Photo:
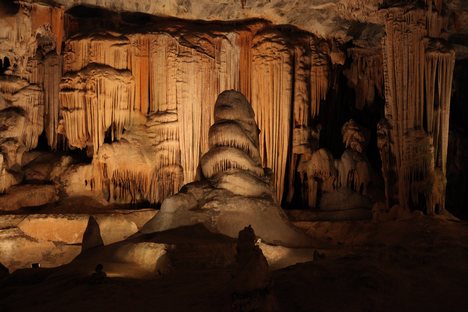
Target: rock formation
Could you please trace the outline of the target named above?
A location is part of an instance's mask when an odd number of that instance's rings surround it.
[[[444,211],[445,179],[452,78],[456,53],[441,38],[447,25],[441,7],[443,3],[439,0],[434,8],[430,0],[427,9],[415,7],[390,7],[383,10],[385,18],[386,36],[383,43],[385,88],[385,113],[387,128],[388,144],[381,143],[381,152],[385,174],[392,172],[396,178],[385,176],[387,194],[390,205],[398,204],[405,208],[422,210],[431,213]]]
[[[214,123],[209,132],[209,151],[202,156],[199,168],[200,180],[183,186],[180,192],[164,201],[159,214],[145,225],[141,232],[147,233],[160,231],[200,223],[212,231],[236,238],[238,232],[246,226],[251,224],[256,230],[258,236],[266,242],[290,246],[305,246],[309,243],[307,238],[290,225],[284,213],[276,202],[273,190],[269,180],[269,172],[262,168],[258,148],[258,130],[254,116],[254,112],[247,100],[241,93],[232,90],[221,93],[216,102],[214,110]]]
[[[221,4],[206,0],[167,1],[161,6],[149,2],[115,1],[111,11],[105,8],[107,2],[91,0],[44,2],[28,0],[2,4],[0,8],[0,134],[0,193],[7,193],[17,184],[45,183],[56,186],[60,201],[75,196],[87,196],[111,204],[159,204],[186,184],[195,180],[201,157],[210,150],[209,128],[214,123],[213,104],[222,91],[231,89],[243,92],[255,111],[255,120],[259,128],[258,155],[250,155],[255,163],[242,162],[242,166],[271,168],[276,200],[285,207],[317,207],[322,193],[345,187],[366,194],[370,158],[374,171],[383,175],[389,208],[396,204],[430,213],[443,210],[445,196],[450,102],[455,55],[464,57],[463,38],[453,34],[468,32],[466,8],[456,1],[425,1],[361,0],[325,1],[226,1]],[[74,156],[70,162],[58,164],[60,173],[37,180],[31,179],[24,156],[35,148]],[[370,130],[370,151],[348,145],[353,135],[342,142],[339,132],[351,117]],[[237,131],[230,123],[214,129],[216,140],[221,140],[222,127]],[[380,161],[376,147],[377,121],[384,118],[379,131]],[[194,20],[173,20],[170,16]],[[77,6],[89,4],[96,7]]]
[[[236,249],[236,269],[232,283],[232,287],[233,291],[232,296],[231,311],[278,311],[279,309],[275,305],[275,301],[269,290],[270,284],[269,269],[267,261],[261,250],[257,245],[257,240],[254,230],[249,225],[239,232]]]
[[[319,149],[314,151],[302,158],[298,168],[301,177],[302,187],[304,192],[303,197],[307,199],[308,208],[319,208],[320,196],[326,193],[334,193],[329,196],[336,196],[335,190],[346,189],[351,193],[355,192],[359,194],[366,195],[367,191],[367,187],[371,180],[370,175],[371,168],[365,154],[367,144],[369,139],[367,131],[351,119],[342,126],[342,138],[345,149],[340,159],[335,159],[330,151],[324,148]],[[350,207],[348,204],[342,203],[342,207]],[[326,208],[324,202],[322,208]],[[337,205],[333,205],[338,209]]]

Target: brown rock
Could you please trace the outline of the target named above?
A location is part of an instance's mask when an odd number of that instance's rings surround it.
[[[34,239],[26,235],[17,228],[14,228],[0,231],[0,263],[2,263],[11,271],[23,268],[30,268],[33,263],[39,263],[41,267],[56,267],[68,263],[76,257],[81,251],[81,247],[74,245],[59,244],[49,241]]]
[[[95,218],[99,227],[101,237],[103,241],[104,245],[108,245],[117,242],[121,241],[138,232],[138,229],[135,223],[126,219],[124,215],[116,214],[107,215],[101,214],[103,215],[96,215]]]
[[[23,220],[18,226],[25,234],[35,239],[47,241],[62,242],[70,244],[80,244],[82,241],[84,232],[88,224],[89,217],[86,215],[30,215]]]
[[[12,211],[17,210],[21,208],[30,207],[41,206],[49,203],[54,202],[58,199],[56,192],[55,186],[51,185],[18,185],[10,188],[7,194],[0,196],[0,210],[7,211]]]

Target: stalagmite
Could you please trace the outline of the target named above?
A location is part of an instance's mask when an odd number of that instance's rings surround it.
[[[340,159],[335,159],[330,151],[324,148],[319,149],[309,154],[304,155],[299,164],[297,169],[300,175],[302,191],[302,196],[307,202],[308,208],[318,208],[320,195],[333,192],[341,188],[345,188],[353,192],[366,195],[368,186],[370,182],[370,165],[365,155],[365,149],[368,143],[369,135],[361,126],[351,119],[343,125],[342,130],[343,143],[346,149]]]
[[[300,173],[301,181],[303,188],[303,198],[306,199],[309,208],[316,208],[318,205],[318,196],[320,191],[327,192],[333,191],[335,186],[335,181],[337,178],[337,172],[335,167],[333,155],[327,150],[322,148],[316,151],[308,158],[303,158],[298,168],[298,172]]]
[[[93,180],[94,190],[106,194],[108,201],[121,203],[147,201],[153,203],[157,203],[178,191],[182,183],[183,173],[180,163],[180,152],[178,140],[177,114],[169,112],[152,113],[144,124],[133,124],[127,132],[123,134],[121,140],[112,144],[103,144],[93,160]]]
[[[382,49],[368,49],[355,40],[347,55],[351,62],[345,62],[344,45],[330,38],[321,39],[309,33],[263,21],[207,25],[203,23],[161,20],[149,16],[141,25],[125,14],[102,13],[113,17],[102,21],[94,17],[85,17],[72,10],[64,12],[63,7],[21,2],[18,11],[0,21],[0,56],[5,64],[0,82],[1,110],[8,109],[25,125],[3,136],[16,143],[1,143],[5,164],[18,162],[23,152],[35,148],[43,132],[51,149],[86,148],[87,155],[93,157],[93,189],[118,202],[133,201],[159,202],[179,189],[181,184],[195,181],[203,170],[211,179],[228,169],[242,169],[254,178],[265,178],[264,166],[270,169],[277,200],[290,204],[301,189],[310,200],[309,206],[316,206],[320,192],[347,186],[359,193],[364,192],[369,176],[363,138],[358,130],[343,132],[346,151],[328,171],[335,181],[324,188],[322,178],[307,172],[307,165],[336,129],[346,119],[342,116],[325,123],[319,110],[336,99],[326,97],[331,88],[341,86],[340,75],[335,70],[346,64],[350,65],[346,73],[349,85],[355,90],[357,111],[370,104],[384,91],[387,128],[381,132],[381,156],[385,165],[384,175],[396,173],[397,181],[385,177],[388,192],[397,193],[401,205],[418,206],[418,193],[425,194],[431,189],[444,194],[450,90],[454,56],[443,40],[447,38],[448,20],[446,8],[441,1],[427,1],[425,7],[382,6],[381,15],[386,31]],[[237,116],[235,121],[213,113],[216,96],[225,90],[241,90],[252,104],[259,132]],[[113,157],[126,148],[141,149],[133,156],[139,165],[132,169]],[[443,195],[437,195],[428,201],[428,205],[442,207]],[[241,178],[234,175],[223,180],[226,185]],[[311,183],[311,189],[297,185],[301,179]],[[321,125],[327,134],[320,139]],[[340,147],[328,145],[333,153]]]
[[[239,35],[235,32],[205,40],[204,51],[195,46],[190,45],[190,40],[200,40],[195,37],[181,43],[174,37],[166,33],[131,34],[126,36],[110,33],[100,33],[87,36],[76,36],[67,41],[64,68],[67,73],[62,81],[62,103],[65,131],[70,145],[80,147],[87,145],[93,145],[96,153],[103,140],[103,134],[109,127],[108,123],[99,125],[96,121],[90,124],[99,126],[100,130],[91,135],[93,143],[87,142],[89,130],[83,124],[79,125],[73,119],[82,120],[89,113],[73,108],[73,118],[68,105],[70,75],[74,76],[76,71],[83,71],[90,63],[106,65],[120,73],[128,69],[131,73],[131,77],[126,74],[120,80],[123,84],[126,79],[129,93],[131,89],[133,95],[122,105],[128,108],[127,112],[117,107],[109,107],[108,116],[125,116],[125,122],[116,121],[119,125],[130,125],[140,112],[148,118],[170,114],[176,118],[170,123],[149,122],[156,132],[165,131],[184,134],[173,139],[172,143],[164,142],[154,147],[159,158],[164,159],[168,147],[171,155],[177,150],[177,162],[172,155],[171,160],[167,163],[169,167],[176,164],[182,165],[184,182],[189,182],[195,179],[199,155],[208,150],[208,128],[213,123],[212,108],[209,103],[213,103],[217,93],[225,88],[239,88],[240,60]],[[172,174],[170,169],[166,175],[160,167],[158,180],[162,184],[179,185],[172,180],[179,178],[179,173]],[[113,140],[119,138],[119,133],[112,127]],[[64,119],[71,119],[77,129],[70,129],[70,122]],[[168,194],[172,193],[162,189],[160,193]],[[147,194],[152,199],[160,197]],[[128,83],[134,80],[134,88]]]
[[[369,134],[367,130],[361,127],[358,123],[351,119],[343,125],[342,130],[342,135],[343,141],[345,148],[349,148],[358,152],[362,154],[364,153],[369,140]]]
[[[226,138],[222,146],[214,147],[202,156],[200,164],[202,177],[200,181],[195,182],[185,185],[179,193],[165,200],[162,204],[160,213],[147,223],[141,231],[147,233],[162,231],[183,226],[201,223],[211,231],[235,237],[240,229],[249,224],[256,229],[258,236],[267,242],[291,246],[307,246],[309,240],[290,225],[286,217],[277,203],[272,188],[260,187],[269,184],[268,176],[260,165],[253,166],[254,162],[240,144],[232,144]],[[258,149],[259,145],[257,140],[258,132],[253,111],[247,100],[241,93],[231,90],[220,94],[214,107],[215,125],[226,122],[237,123],[242,132],[243,139],[238,136],[231,137],[233,141],[239,141],[252,140],[254,148]],[[214,158],[223,159],[227,162],[241,158],[251,163],[248,168],[241,166],[217,166],[213,164]],[[211,131],[209,136],[210,146],[214,146],[213,135]],[[227,132],[222,135],[228,139],[231,133]],[[231,128],[222,128],[226,131]]]

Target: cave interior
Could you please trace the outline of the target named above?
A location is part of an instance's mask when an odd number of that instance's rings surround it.
[[[244,0],[200,1],[0,0],[0,311],[58,310],[123,311],[328,311],[463,310],[468,308],[468,119],[468,2],[461,0]]]

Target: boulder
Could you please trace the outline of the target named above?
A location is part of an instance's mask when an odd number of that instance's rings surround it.
[[[298,263],[303,263],[313,261],[314,257],[314,249],[308,248],[303,248],[299,249],[295,248],[290,248],[282,246],[272,245],[259,242],[258,245],[266,259],[271,270],[276,270],[294,265]]]
[[[19,186],[14,186],[9,189],[7,194],[0,196],[0,210],[7,211],[12,211],[28,207],[33,207],[40,206],[57,201],[58,199],[56,192],[55,186],[51,185],[17,185]]]
[[[161,273],[167,270],[169,263],[166,255],[167,253],[167,247],[165,244],[161,244],[150,242],[129,243],[131,242],[121,245],[114,254],[114,260],[126,263],[132,263],[138,265],[138,267],[152,273]]]
[[[133,210],[119,210],[115,212],[121,213],[124,218],[129,221],[134,223],[137,227],[139,229],[140,229],[151,219],[158,213],[158,210],[149,208],[145,209]]]
[[[0,230],[0,263],[2,263],[11,271],[23,268],[31,268],[32,263],[38,263],[42,267],[55,267],[71,262],[81,251],[81,246],[65,244],[31,238],[23,233],[20,229],[16,228]]]
[[[99,214],[94,216],[99,227],[101,237],[104,245],[108,245],[117,242],[121,241],[138,232],[138,228],[135,223],[127,219],[124,215],[118,214]]]
[[[87,215],[30,215],[18,224],[18,228],[27,235],[35,239],[47,241],[60,242],[70,244],[81,244],[85,230],[87,228],[89,216]]]

